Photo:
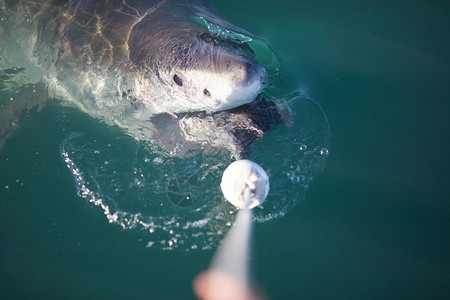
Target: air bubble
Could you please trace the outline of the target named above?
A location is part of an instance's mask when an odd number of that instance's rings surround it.
[[[153,163],[158,164],[160,164],[164,162],[164,160],[160,157],[156,157],[155,159],[154,157]]]
[[[326,157],[330,156],[329,155],[329,150],[326,148],[322,148],[320,151],[320,155]]]

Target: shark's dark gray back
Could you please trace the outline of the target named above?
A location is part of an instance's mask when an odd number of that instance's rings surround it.
[[[27,13],[31,19],[35,19],[38,36],[36,52],[41,52],[42,48],[51,45],[59,50],[55,55],[60,59],[71,60],[76,59],[87,65],[95,63],[102,68],[110,67],[124,63],[124,58],[129,57],[133,63],[137,64],[163,50],[168,49],[167,44],[179,45],[182,40],[188,46],[195,37],[208,32],[207,28],[193,21],[193,16],[207,16],[222,24],[232,27],[234,26],[214,14],[212,10],[202,1],[195,1],[121,0],[100,1],[96,0],[48,0],[38,1],[22,0],[11,7],[21,5]]]
[[[19,8],[30,21],[25,27],[36,34],[33,43],[33,55],[44,71],[44,77],[57,79],[57,85],[64,86],[70,96],[92,115],[100,117],[107,116],[116,123],[132,129],[146,129],[150,123],[149,133],[145,138],[157,139],[166,148],[170,148],[173,143],[186,144],[186,148],[195,148],[195,141],[187,141],[180,135],[167,135],[168,123],[173,130],[185,130],[183,122],[195,122],[207,126],[211,133],[221,131],[223,135],[214,138],[223,140],[212,145],[210,153],[219,148],[234,151],[237,156],[248,155],[252,142],[259,137],[272,126],[282,121],[276,107],[271,104],[260,106],[257,101],[250,105],[219,113],[209,114],[200,113],[156,116],[148,115],[141,112],[142,102],[136,95],[137,91],[129,87],[146,75],[147,71],[162,70],[168,66],[175,65],[179,67],[192,66],[201,61],[201,56],[210,53],[201,47],[231,48],[238,55],[252,55],[252,50],[244,43],[223,39],[212,34],[202,21],[208,20],[219,26],[244,32],[226,21],[216,14],[202,1],[96,0],[51,0],[35,1],[23,0],[21,1],[8,1],[7,6],[13,10]],[[205,62],[214,64],[214,58]],[[101,85],[108,86],[103,92]],[[138,117],[140,124],[134,124]],[[179,137],[178,141],[173,140],[175,136]],[[204,122],[208,117],[211,122]]]

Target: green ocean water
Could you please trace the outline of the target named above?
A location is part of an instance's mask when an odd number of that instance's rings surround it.
[[[252,255],[250,260],[254,280],[270,299],[446,299],[450,294],[450,194],[448,168],[450,77],[449,5],[442,1],[349,1],[342,3],[334,1],[234,1],[210,1],[231,22],[267,39],[278,57],[286,91],[300,90],[319,102],[327,116],[333,136],[326,167],[321,175],[315,177],[304,200],[282,217],[254,225]],[[78,196],[73,176],[61,157],[61,143],[73,131],[81,130],[88,136],[100,136],[124,153],[134,145],[118,129],[105,126],[80,111],[51,103],[38,113],[32,113],[22,118],[20,127],[0,152],[0,291],[3,299],[87,299],[195,299],[191,287],[193,278],[208,266],[216,248],[188,251],[178,248],[169,251],[147,245],[147,237],[137,230],[123,230],[120,226],[108,223],[102,210]],[[296,197],[288,186],[279,186],[272,193],[286,197]],[[260,164],[269,164],[274,158],[270,153],[255,154]]]

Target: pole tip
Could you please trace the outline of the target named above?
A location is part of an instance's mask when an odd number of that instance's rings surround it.
[[[224,172],[220,186],[225,199],[238,208],[253,208],[263,203],[269,192],[269,180],[267,174],[261,166],[250,160],[237,160],[229,165]]]

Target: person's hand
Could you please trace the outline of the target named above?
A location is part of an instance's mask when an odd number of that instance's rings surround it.
[[[218,270],[208,270],[201,273],[194,279],[193,286],[194,291],[197,297],[202,300],[264,300],[259,296],[257,296],[251,288],[244,283],[238,281],[225,273]]]

